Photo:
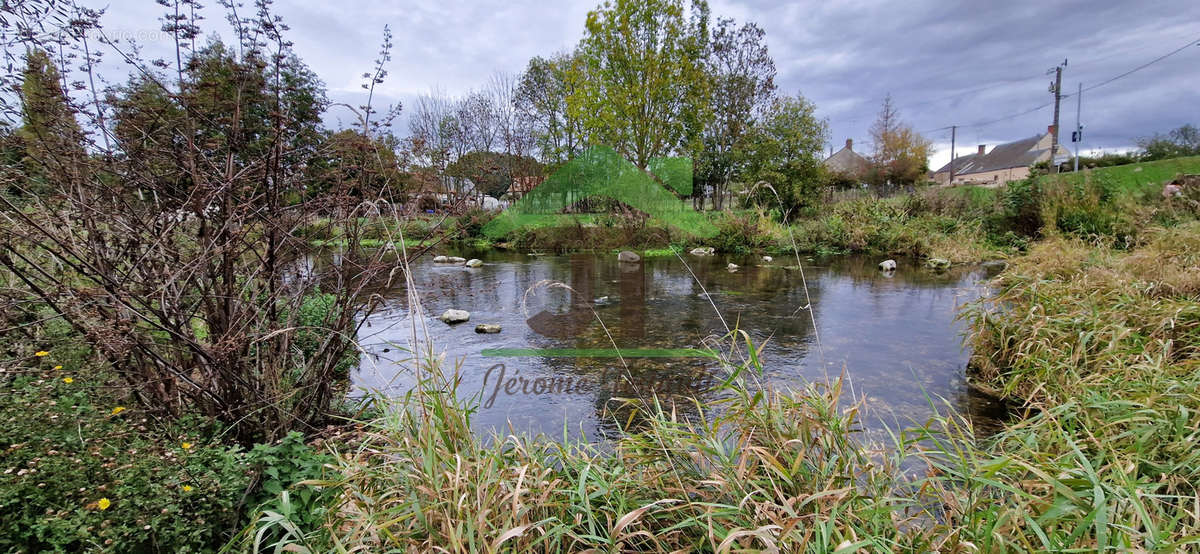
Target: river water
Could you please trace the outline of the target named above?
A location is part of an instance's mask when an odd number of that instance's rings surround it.
[[[868,430],[922,423],[936,411],[964,414],[983,432],[1000,426],[1004,406],[968,387],[964,377],[969,354],[962,341],[963,322],[955,320],[958,307],[986,292],[985,282],[994,269],[963,265],[938,274],[902,258],[895,273],[884,274],[875,267],[880,259],[854,256],[803,259],[803,277],[793,256],[766,262],[757,256],[651,257],[634,264],[618,262],[615,254],[537,255],[499,251],[443,253],[483,259],[482,268],[433,263],[429,256],[413,263],[412,272],[423,314],[415,320],[403,285],[378,291],[384,301],[370,314],[357,337],[365,352],[351,380],[355,390],[374,390],[398,396],[411,389],[415,381],[411,339],[428,337],[434,355],[444,356],[443,368],[458,367],[460,396],[479,394],[481,404],[472,421],[478,433],[521,431],[597,441],[615,436],[628,417],[616,399],[658,397],[686,414],[696,412],[689,397],[705,402],[727,393],[717,387],[727,374],[721,364],[688,349],[729,348],[728,328],[742,329],[762,351],[763,375],[751,380],[781,390],[845,375],[843,393],[865,401],[863,424]],[[449,326],[436,318],[449,308],[470,311],[470,321]],[[479,334],[474,327],[481,323],[501,325],[500,334]]]

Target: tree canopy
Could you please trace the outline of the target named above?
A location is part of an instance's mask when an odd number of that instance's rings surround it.
[[[910,184],[923,181],[928,171],[928,161],[933,144],[901,120],[890,94],[885,97],[876,120],[870,130],[874,146],[872,178],[875,184]]]
[[[578,87],[567,98],[569,114],[583,123],[590,143],[608,145],[643,170],[652,158],[668,155],[696,139],[708,113],[708,80],[703,61],[708,40],[708,5],[701,0],[693,0],[689,6],[682,0],[610,0],[588,14],[585,35],[577,51],[582,63],[575,71],[586,71],[587,78],[576,81]]]

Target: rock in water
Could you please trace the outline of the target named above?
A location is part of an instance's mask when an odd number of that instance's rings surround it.
[[[927,268],[937,271],[943,271],[947,270],[951,267],[951,263],[948,259],[940,258],[930,258],[926,263]]]
[[[454,263],[459,264],[463,263],[467,260],[461,257],[446,257],[447,263]]]
[[[476,268],[480,267],[484,265],[482,261],[478,259],[470,259],[465,264],[467,267]]]
[[[493,334],[500,333],[502,329],[501,325],[497,324],[478,324],[475,328],[475,333],[486,334]]]
[[[885,271],[893,271],[897,268],[897,264],[895,260],[889,259],[879,263],[880,270]]]
[[[454,324],[464,322],[470,320],[470,313],[464,310],[452,309],[448,309],[438,318],[445,323],[450,324]]]
[[[774,262],[773,261],[773,257],[769,256],[762,256],[762,261],[768,263]]]
[[[714,247],[698,247],[691,250],[690,254],[698,256],[707,256],[714,255],[715,251]]]
[[[641,258],[638,254],[630,251],[621,251],[618,255],[618,261],[623,262],[639,262]]]
[[[448,263],[448,259],[445,255],[440,255],[433,258],[434,263]]]
[[[736,270],[740,267],[739,266],[733,263],[728,263],[727,268],[728,270],[732,271]]]

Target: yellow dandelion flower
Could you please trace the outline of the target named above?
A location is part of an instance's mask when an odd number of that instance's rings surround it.
[[[64,367],[61,365],[57,365],[52,369],[56,370],[60,370]]]
[[[64,383],[69,384],[73,383],[73,378],[69,377],[67,377],[63,379],[63,381]]]
[[[36,358],[37,357],[44,357],[50,354],[49,353],[48,351],[39,351],[35,353]]]
[[[193,490],[193,489],[194,488],[189,485],[184,485],[181,487],[184,492],[189,492]]]
[[[106,498],[102,498],[98,500],[97,506],[99,510],[103,511],[109,508],[111,504],[110,500]]]
[[[191,449],[193,445],[189,442],[182,442],[181,447],[185,450]]]
[[[113,408],[111,415],[116,415],[126,410],[126,408],[122,406],[118,406]]]

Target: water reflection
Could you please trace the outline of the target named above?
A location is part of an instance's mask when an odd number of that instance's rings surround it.
[[[453,363],[462,363],[462,392],[493,395],[473,418],[479,430],[543,432],[560,437],[563,433],[592,440],[613,436],[629,418],[619,399],[656,397],[684,417],[697,413],[691,399],[715,400],[717,384],[727,376],[717,362],[705,358],[528,356],[495,358],[482,355],[485,349],[611,349],[614,342],[625,352],[703,347],[735,325],[763,347],[764,383],[776,387],[794,387],[846,373],[848,392],[867,401],[866,427],[924,421],[940,398],[984,428],[996,426],[1001,407],[967,387],[963,377],[968,354],[961,346],[962,323],[954,320],[957,306],[978,296],[988,269],[977,267],[955,268],[939,275],[903,261],[895,274],[885,276],[876,269],[877,259],[842,257],[804,261],[809,288],[807,297],[793,259],[763,264],[753,257],[686,257],[690,270],[676,257],[649,258],[638,264],[618,263],[613,255],[536,256],[492,251],[451,253],[483,259],[486,265],[476,269],[417,261],[412,272],[430,331],[437,347]],[[384,301],[358,337],[367,351],[353,385],[402,395],[413,383],[408,354],[401,353],[412,337],[412,322],[403,287],[380,289]],[[471,322],[451,327],[432,318],[451,307],[471,311]],[[500,334],[475,334],[476,323],[502,324]],[[821,341],[819,349],[806,306],[811,298]],[[506,381],[497,388],[497,372],[488,369],[503,363]],[[547,281],[566,283],[569,287],[544,286]],[[725,269],[729,261],[741,266],[736,272]]]

